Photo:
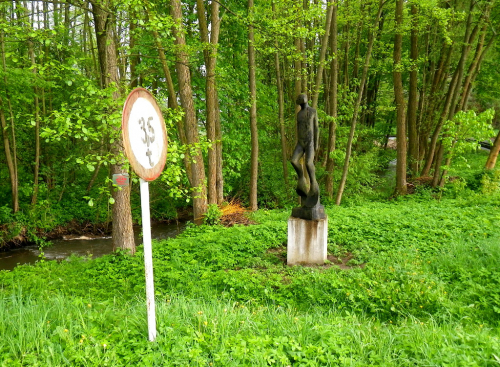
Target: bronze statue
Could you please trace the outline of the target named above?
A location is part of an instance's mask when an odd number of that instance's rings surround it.
[[[301,105],[301,109],[297,115],[297,143],[292,157],[291,162],[298,176],[298,182],[296,192],[301,198],[302,207],[294,208],[292,212],[292,216],[303,219],[316,220],[326,218],[324,208],[319,202],[319,187],[315,175],[314,156],[319,144],[319,132],[318,119],[316,110],[308,105],[307,95],[301,94],[297,97],[296,104]],[[305,166],[309,178],[309,182],[307,182],[300,160],[304,156],[305,160]]]

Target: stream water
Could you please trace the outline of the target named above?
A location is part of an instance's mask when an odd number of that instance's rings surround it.
[[[110,236],[105,238],[87,239],[77,239],[69,240],[59,239],[51,241],[51,245],[43,249],[45,260],[63,260],[74,254],[81,256],[86,256],[90,254],[95,258],[113,252],[112,240]],[[11,270],[18,265],[25,264],[33,264],[40,259],[40,251],[37,245],[29,245],[4,252],[0,252],[0,270]],[[175,237],[184,229],[184,223],[172,224],[159,223],[152,226],[152,238],[159,240]],[[143,229],[139,226],[135,226],[134,231],[136,244],[141,244],[140,232]]]

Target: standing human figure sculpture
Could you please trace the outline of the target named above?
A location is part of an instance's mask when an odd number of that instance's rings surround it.
[[[297,143],[292,156],[291,163],[295,170],[298,176],[298,182],[296,192],[301,198],[302,207],[294,208],[292,212],[292,216],[304,219],[325,219],[324,207],[319,202],[319,186],[316,179],[314,161],[315,152],[318,148],[319,144],[319,127],[317,114],[316,110],[308,105],[307,95],[301,94],[297,97],[296,104],[300,105],[301,109],[297,114]],[[299,160],[304,156],[305,166],[309,179],[309,183]]]

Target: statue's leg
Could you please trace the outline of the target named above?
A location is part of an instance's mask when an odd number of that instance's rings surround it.
[[[303,147],[298,143],[295,148],[294,152],[292,156],[291,163],[297,174],[298,178],[298,182],[297,186],[296,191],[298,195],[305,198],[307,195],[307,183],[305,179],[304,174],[302,167],[300,163],[300,158],[304,155],[304,151]]]
[[[314,157],[314,148],[312,143],[306,148],[305,157],[305,163],[307,171],[309,176],[310,184],[310,188],[307,196],[308,196],[306,201],[305,206],[312,207],[319,203],[319,186],[317,182],[315,174]]]

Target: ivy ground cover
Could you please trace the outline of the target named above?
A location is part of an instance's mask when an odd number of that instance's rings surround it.
[[[158,340],[148,343],[145,309],[143,264],[140,251],[134,258],[120,252],[94,260],[73,258],[61,263],[41,261],[35,266],[19,266],[13,272],[0,272],[0,360],[4,366],[115,366],[126,365],[237,366],[241,365],[314,366],[496,366],[500,361],[500,273],[498,265],[500,256],[500,197],[471,195],[467,198],[420,202],[418,198],[327,209],[329,220],[329,254],[338,258],[349,258],[343,269],[332,263],[319,267],[289,267],[284,263],[288,211],[259,211],[253,216],[258,225],[227,228],[215,226],[189,227],[179,238],[153,243],[158,320]]]

